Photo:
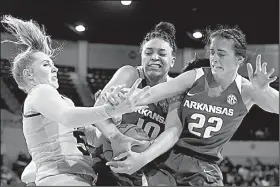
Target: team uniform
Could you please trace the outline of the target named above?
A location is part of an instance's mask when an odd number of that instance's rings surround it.
[[[205,185],[211,185],[218,186],[223,185],[222,180],[222,173],[217,165],[217,162],[223,159],[221,154],[224,144],[229,141],[241,123],[248,111],[242,99],[241,92],[241,86],[242,78],[239,74],[234,81],[218,96],[212,96],[217,94],[210,89],[215,87],[215,83],[210,68],[200,68],[195,70],[197,71],[195,81],[191,88],[187,90],[185,96],[178,112],[180,118],[184,127],[180,138],[174,147],[168,160],[166,161],[165,166],[173,175],[176,180],[178,185],[194,185],[198,186]]]
[[[79,186],[89,186],[95,181],[96,175],[92,168],[93,161],[85,145],[86,141],[85,134],[79,129],[73,132],[73,128],[69,128],[50,119],[37,112],[32,110],[27,101],[32,98],[32,90],[26,98],[23,108],[23,131],[26,141],[28,149],[32,157],[32,161],[36,164],[36,185],[41,185],[45,186],[50,185],[63,185],[70,186],[74,185]],[[74,106],[73,102],[69,99],[63,96],[60,97],[70,106]],[[42,86],[41,84],[36,87]]]
[[[165,161],[168,157],[170,152],[168,152],[155,159],[153,162],[152,162],[143,167],[142,169],[135,173],[131,175],[123,174],[119,174],[113,173],[110,169],[104,170],[98,176],[98,180],[107,180],[103,182],[110,182],[108,183],[102,183],[102,185],[111,185],[134,186],[142,186],[146,181],[146,185],[165,185],[172,186],[176,185],[174,178],[168,172],[163,169],[158,169],[157,165]],[[166,126],[165,121],[167,116],[170,99],[166,99],[161,101],[156,104],[149,104],[147,109],[137,110],[139,111],[126,114],[122,115],[122,119],[118,123],[125,124],[134,124],[140,127],[147,133],[151,140],[155,139],[165,130]],[[139,74],[139,77],[143,79],[139,87],[140,88],[147,86],[143,71],[143,69],[140,65],[137,69]],[[108,177],[109,174],[104,173],[105,172],[111,173]],[[113,184],[112,181],[116,181]],[[110,177],[110,180],[107,179]]]

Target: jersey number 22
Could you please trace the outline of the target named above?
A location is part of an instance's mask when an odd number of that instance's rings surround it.
[[[224,121],[220,118],[216,117],[212,117],[208,118],[207,122],[213,124],[215,124],[215,126],[210,126],[206,127],[204,132],[202,133],[195,131],[195,129],[200,129],[204,127],[206,121],[206,117],[204,115],[196,113],[195,113],[193,114],[192,114],[191,118],[195,120],[198,119],[199,119],[198,123],[189,122],[191,123],[188,124],[188,129],[191,133],[200,137],[206,138],[210,138],[211,136],[211,132],[217,132],[221,129],[223,122]]]

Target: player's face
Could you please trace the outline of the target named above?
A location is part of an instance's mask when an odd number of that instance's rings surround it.
[[[210,61],[212,72],[213,74],[217,73],[226,75],[228,72],[235,71],[239,68],[239,59],[235,54],[234,47],[233,49],[234,42],[230,39],[226,39],[218,37],[211,39],[210,50]]]
[[[49,56],[44,53],[40,52],[37,52],[33,54],[34,62],[32,67],[33,69],[32,73],[32,77],[33,81],[37,84],[48,84],[52,86],[57,89],[59,86],[57,76],[58,69],[55,67],[53,62],[50,58]]]
[[[172,54],[172,49],[169,43],[159,38],[154,38],[144,44],[143,47],[141,55],[141,60],[143,68],[144,68],[145,75],[152,78],[155,77],[159,78],[163,76],[166,76],[169,71],[173,66],[175,61],[175,58]]]

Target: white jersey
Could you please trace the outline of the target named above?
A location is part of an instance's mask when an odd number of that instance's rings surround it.
[[[66,173],[80,174],[84,174],[92,176],[96,174],[91,167],[93,161],[89,154],[85,154],[78,145],[84,137],[73,133],[75,129],[69,128],[52,120],[47,118],[39,113],[33,110],[30,106],[29,101],[32,97],[32,92],[27,96],[23,110],[23,132],[26,140],[27,146],[32,158],[36,165],[36,182],[48,176]],[[74,106],[73,102],[69,99],[61,96],[64,101],[70,106]]]

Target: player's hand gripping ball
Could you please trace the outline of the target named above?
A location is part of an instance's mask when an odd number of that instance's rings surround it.
[[[140,145],[136,145],[131,148],[132,151],[137,152],[139,153],[144,151],[151,145],[149,136],[148,135],[143,129],[133,124],[119,124],[121,125],[117,125],[117,128],[125,135],[129,137],[133,138],[137,140],[146,140],[144,144]],[[107,161],[111,161],[113,158],[113,151],[111,147],[111,143],[106,139],[104,137],[102,141],[103,147],[103,153],[104,157]],[[118,156],[117,154],[116,156]]]

